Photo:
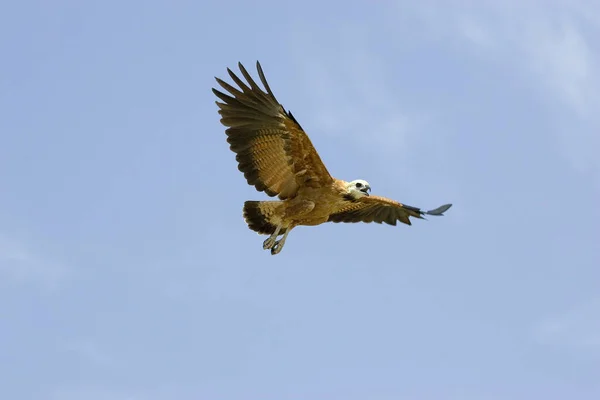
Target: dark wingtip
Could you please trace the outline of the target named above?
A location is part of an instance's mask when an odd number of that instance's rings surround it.
[[[453,204],[445,204],[433,210],[432,210],[425,212],[425,214],[430,215],[438,216],[442,216],[444,215],[443,213],[447,211],[452,205]]]

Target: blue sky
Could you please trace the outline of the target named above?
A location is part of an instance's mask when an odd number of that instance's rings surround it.
[[[1,399],[95,400],[232,399],[376,399],[600,399],[600,249],[600,7],[592,1],[446,2],[436,1],[329,2],[114,2],[39,1],[5,2],[0,7],[0,351]],[[241,60],[255,76],[254,62],[259,59],[278,99],[298,117],[334,177],[369,180],[374,192],[424,209],[454,202],[446,216],[403,226],[332,224],[293,230],[282,253],[274,257],[262,250],[263,238],[248,230],[241,217],[243,201],[267,198],[246,184],[225,141],[213,93],[214,79]]]

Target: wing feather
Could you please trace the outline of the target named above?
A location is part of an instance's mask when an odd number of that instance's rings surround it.
[[[275,97],[265,78],[262,68],[257,61],[258,75],[266,91],[259,87],[242,64],[238,65],[245,82],[228,68],[228,74],[239,88],[234,87],[221,79],[215,78],[218,84],[230,94],[213,89],[214,94],[223,102],[217,101],[222,124],[226,126],[227,140],[236,157],[238,168],[244,175],[249,184],[271,196],[277,196],[281,199],[294,197],[301,187],[320,187],[331,184],[333,180],[307,135],[291,113],[285,110]]]
[[[342,222],[352,223],[361,222],[369,223],[373,222],[378,223],[384,223],[395,226],[398,221],[408,225],[412,225],[409,217],[423,219],[423,215],[443,215],[444,212],[451,207],[451,204],[447,204],[430,211],[424,211],[415,207],[406,205],[388,198],[372,195],[374,196],[365,196],[353,201],[349,201],[339,210],[335,213],[331,214],[328,221],[337,223]]]

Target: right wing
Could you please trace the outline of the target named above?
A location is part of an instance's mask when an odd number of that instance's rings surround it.
[[[373,195],[371,196],[365,196],[350,202],[344,207],[336,213],[330,215],[328,222],[345,222],[349,223],[362,222],[368,223],[372,222],[379,223],[386,223],[390,225],[395,225],[399,221],[410,226],[411,224],[409,217],[423,219],[423,215],[433,215],[440,216],[451,207],[450,203],[429,211],[423,211],[416,207],[409,206],[388,198]]]

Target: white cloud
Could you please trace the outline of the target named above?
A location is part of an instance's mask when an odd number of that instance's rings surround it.
[[[106,350],[101,348],[97,342],[91,339],[78,339],[80,340],[75,340],[69,343],[65,346],[67,350],[73,352],[83,359],[91,363],[101,367],[112,367],[116,366],[116,361]]]
[[[20,283],[30,281],[36,282],[48,288],[54,288],[65,278],[67,270],[65,266],[40,256],[23,243],[10,238],[4,235],[0,234],[0,274],[6,276],[9,280]]]
[[[559,22],[557,26],[553,26],[553,20],[547,19],[531,25],[526,40],[519,42],[528,58],[529,66],[534,74],[546,84],[565,105],[571,108],[582,117],[591,117],[589,113],[599,102],[599,94],[591,88],[598,86],[597,76],[594,72],[599,60],[594,56],[588,39],[584,37],[580,28],[566,21]]]
[[[435,36],[447,41],[449,33],[474,45],[483,47],[495,52],[502,52],[505,57],[497,60],[505,63],[512,68],[528,69],[534,79],[545,85],[554,89],[558,98],[565,101],[578,112],[588,111],[589,106],[598,105],[600,94],[590,86],[599,86],[599,76],[600,48],[598,32],[600,28],[600,6],[593,3],[527,1],[523,2],[479,2],[460,7],[453,6],[446,2],[431,1],[409,7],[416,17],[422,21],[427,30],[435,31]],[[406,12],[405,3],[399,2],[403,5],[402,10]]]
[[[461,35],[473,44],[479,46],[488,48],[493,45],[492,39],[486,29],[481,24],[482,21],[476,19],[469,15],[463,15],[459,17],[458,26]]]
[[[135,400],[148,399],[148,397],[142,397],[128,392],[101,387],[91,386],[74,386],[72,387],[64,387],[56,390],[49,396],[53,400],[79,400],[83,399],[88,400]]]
[[[471,50],[488,60],[513,70],[529,79],[537,90],[542,102],[552,107],[552,118],[556,119],[557,133],[557,144],[575,168],[582,171],[591,170],[600,173],[600,60],[600,3],[579,1],[513,1],[501,2],[485,1],[461,3],[460,7],[440,0],[415,3],[397,2],[403,14],[410,13],[435,40],[444,41],[451,45],[457,41],[468,44]]]
[[[398,44],[388,47],[394,51],[422,41],[434,41],[439,45],[467,53],[510,70],[530,86],[521,89],[536,94],[540,104],[547,107],[552,130],[546,133],[549,140],[553,140],[558,151],[575,170],[600,176],[600,104],[600,3],[581,1],[469,1],[458,4],[441,0],[427,0],[420,2],[396,1],[394,23],[380,27],[367,24],[333,24],[325,35],[314,26],[310,30],[303,25],[296,29],[292,47],[303,57],[296,60],[299,74],[310,88],[305,94],[310,97],[304,104],[309,104],[308,117],[302,115],[301,122],[309,117],[313,118],[311,125],[322,128],[322,133],[347,138],[362,151],[371,151],[378,156],[400,156],[418,140],[426,140],[427,134],[434,131],[435,109],[425,109],[416,113],[409,99],[403,98],[401,88],[394,87],[394,73],[386,63],[386,56],[372,38],[382,34],[390,38],[398,38]],[[373,36],[371,30],[378,30],[378,35]],[[285,105],[288,100],[279,98]]]
[[[542,344],[572,347],[586,350],[590,350],[600,351],[600,298],[595,298],[588,302],[577,306],[567,311],[545,319],[538,324],[535,329],[535,336]]]
[[[361,25],[336,25],[337,35],[321,35],[317,32],[310,32],[303,28],[298,28],[293,48],[301,48],[302,58],[297,60],[300,75],[310,88],[310,117],[314,120],[313,125],[320,127],[321,133],[350,139],[353,144],[365,151],[372,151],[378,155],[391,155],[396,156],[405,149],[409,134],[418,136],[417,129],[421,128],[424,118],[406,113],[400,95],[394,91],[393,78],[387,70],[383,59],[372,47],[368,40],[370,36]],[[314,47],[314,42],[328,40],[328,43]],[[286,105],[285,99],[278,99]]]

